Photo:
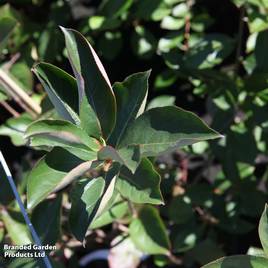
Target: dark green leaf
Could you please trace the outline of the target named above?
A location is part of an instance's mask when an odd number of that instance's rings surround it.
[[[169,211],[169,219],[178,224],[180,224],[188,222],[194,215],[193,211],[192,206],[190,203],[190,199],[184,196],[176,196],[172,201],[168,209]]]
[[[27,181],[27,205],[29,209],[33,208],[35,206],[48,196],[51,193],[65,187],[77,178],[81,177],[84,173],[90,170],[92,162],[90,161],[84,162],[80,159],[71,154],[67,151],[63,149],[56,147],[44,157],[40,159],[28,176]]]
[[[149,72],[137,73],[132,75],[126,78],[123,82],[114,84],[113,89],[116,97],[117,109],[117,113],[116,124],[112,134],[109,141],[112,145],[118,145],[129,124],[133,122],[135,118],[144,112],[147,97],[148,89],[148,79],[151,71],[147,71]]]
[[[184,57],[184,61],[185,67],[190,68],[196,68],[201,69],[210,68],[216,65],[221,63],[226,57],[230,55],[230,54],[234,48],[234,43],[233,39],[225,35],[221,34],[208,34],[198,42],[186,53]]]
[[[18,22],[14,19],[10,17],[4,17],[0,19],[0,49],[2,49],[7,39],[15,27],[17,23]]]
[[[132,48],[135,54],[140,57],[146,59],[152,57],[152,56],[155,52],[157,45],[157,41],[153,34],[146,28],[143,27],[139,25],[135,27],[135,31],[132,35],[131,40]]]
[[[41,240],[43,245],[54,245],[57,241],[59,237],[60,233],[60,220],[61,212],[62,196],[60,195],[56,195],[58,196],[54,199],[45,201],[40,204],[34,209],[31,220],[34,227]]]
[[[149,160],[145,158],[143,158],[140,164],[133,175],[127,168],[123,167],[120,172],[119,176],[116,183],[116,186],[122,196],[135,203],[144,203],[159,204],[163,204],[163,199],[160,190],[160,183],[161,179],[159,174],[158,174]]]
[[[74,189],[72,196],[72,206],[69,220],[72,232],[78,240],[83,241],[87,230],[93,220],[98,217],[108,209],[112,204],[111,200],[113,196],[116,178],[119,170],[119,166],[115,164],[105,175],[105,177],[100,177],[92,179],[89,181],[84,179],[79,182]]]
[[[132,0],[105,0],[101,5],[99,10],[100,14],[109,17],[113,17],[113,18],[117,17],[128,10],[134,1]]]
[[[115,99],[109,79],[100,60],[90,44],[80,33],[74,30],[62,28],[62,30],[65,36],[66,46],[71,64],[78,84],[80,104],[84,95],[85,95],[89,103],[97,115],[101,125],[103,135],[106,139],[110,135],[115,125],[116,111],[116,106]]]
[[[14,198],[14,196],[12,190],[5,172],[2,166],[2,164],[0,164],[0,179],[1,183],[0,192],[0,206],[3,205],[8,205]]]
[[[64,148],[78,157],[86,161],[96,159],[96,152],[99,148],[98,142],[93,138],[88,136],[82,129],[71,123],[67,121],[57,120],[39,120],[30,125],[27,129],[25,137],[30,139],[31,146],[49,146],[53,147],[58,146]]]
[[[129,232],[130,232],[130,236],[137,248],[146,253],[151,254],[162,254],[166,255],[169,254],[170,244],[166,231],[166,229],[156,209],[150,206],[144,206],[139,212],[138,218],[135,219],[131,222]]]
[[[198,244],[188,253],[190,258],[199,263],[203,265],[210,262],[211,261],[219,258],[224,256],[225,254],[218,244],[217,246],[217,243],[210,239],[205,239],[207,240],[202,241]]]
[[[173,148],[179,148],[184,146],[193,144],[199,141],[204,140],[219,138],[221,135],[208,127],[202,120],[192,113],[174,106],[168,106],[166,107],[154,108],[144,113],[134,121],[128,129],[121,142],[119,148],[130,146],[140,145],[141,153],[145,156],[154,156],[167,150]]]
[[[78,91],[75,79],[70,75],[64,71],[57,67],[53,65],[45,63],[41,63],[34,66],[33,70],[39,79],[47,93],[52,103],[59,114],[61,116],[65,119],[74,123],[79,123],[79,119],[78,115],[79,111],[78,106]]]
[[[78,240],[83,241],[85,235],[87,230],[90,223],[93,219],[96,213],[98,203],[103,193],[105,185],[105,180],[101,177],[95,178],[90,180],[84,179],[81,180],[76,184],[74,189],[71,194],[71,202],[72,204],[69,219],[71,230],[74,235]]]
[[[268,30],[266,30],[259,33],[256,41],[255,54],[257,66],[258,70],[265,71],[263,72],[268,71],[268,58],[266,53],[266,49],[268,45]]]
[[[139,1],[137,4],[137,9],[135,15],[138,18],[149,20],[158,21],[162,19],[166,16],[170,14],[171,10],[171,6],[170,8],[164,1],[160,0],[154,0],[153,2],[150,0],[142,0],[144,1]]]
[[[261,268],[268,267],[268,259],[261,257],[250,256],[244,255],[236,255],[238,256],[225,257],[215,261],[202,267],[203,268],[243,268]]]

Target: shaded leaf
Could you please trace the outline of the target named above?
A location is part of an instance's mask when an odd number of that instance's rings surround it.
[[[34,210],[31,219],[34,227],[41,240],[43,245],[54,245],[57,241],[59,237],[60,233],[60,220],[61,212],[62,196],[58,194],[56,198],[51,200],[47,200],[38,205]]]
[[[268,259],[261,257],[250,256],[244,255],[236,255],[238,256],[225,257],[210,263],[202,267],[203,268],[241,268],[239,267],[248,268],[263,268],[268,266]]]
[[[157,210],[150,206],[144,206],[139,212],[138,218],[135,219],[131,222],[129,231],[130,233],[130,237],[138,249],[146,253],[151,254],[162,254],[166,255],[169,254],[170,244],[166,231],[164,224],[161,219]]]
[[[103,193],[105,185],[105,180],[101,177],[95,178],[89,181],[86,179],[81,180],[76,184],[74,189],[71,194],[71,201],[72,205],[69,217],[69,220],[71,231],[78,240],[83,241],[85,235],[89,225],[95,215],[98,203]]]
[[[42,201],[44,199],[51,193],[65,187],[69,184],[74,180],[80,177],[91,168],[92,161],[84,162],[80,159],[71,154],[67,151],[63,149],[56,147],[50,152],[45,156],[39,160],[35,166],[29,174],[27,178],[27,205],[28,209],[32,208]]]
[[[8,17],[4,17],[0,19],[0,49],[2,49],[7,39],[15,27],[17,23],[17,22],[14,18]]]
[[[105,2],[104,0],[100,6],[100,11],[99,9],[100,14],[108,17],[112,17],[114,18],[119,16],[128,10],[134,1],[132,0],[106,0]]]
[[[32,241],[28,228],[25,222],[23,217],[20,212],[11,210],[10,211],[4,210],[6,209],[1,209],[1,217],[3,221],[8,234],[12,241],[15,245],[23,245],[30,244]]]
[[[137,116],[144,112],[145,105],[147,97],[148,91],[148,79],[150,74],[150,71],[134,74],[128,77],[121,83],[118,82],[113,85],[113,89],[116,97],[117,111],[116,125],[110,138],[109,141],[112,145],[117,146],[130,123],[135,120],[136,116]]]
[[[186,223],[187,222],[191,219],[193,218],[194,214],[192,206],[189,199],[184,196],[176,196],[172,201],[169,207],[168,206],[169,217],[172,221],[178,224]]]
[[[120,172],[119,176],[116,183],[116,187],[122,196],[135,203],[144,203],[159,204],[163,204],[163,199],[160,190],[160,183],[161,179],[159,174],[157,173],[152,164],[147,158],[143,158],[140,164],[133,175],[128,169],[123,167]]]
[[[112,204],[111,200],[114,192],[114,187],[117,174],[119,170],[116,164],[114,168],[113,166],[105,175],[105,177],[100,177],[92,179],[89,181],[84,179],[78,182],[72,194],[72,205],[69,220],[72,232],[79,241],[83,241],[88,228],[93,220],[99,216],[109,208]]]
[[[79,119],[78,115],[79,111],[78,106],[78,91],[75,79],[70,75],[64,71],[57,67],[51,64],[45,63],[40,63],[35,65],[33,69],[34,72],[44,87],[52,103],[59,114],[61,116],[65,119],[74,123],[79,123]]]

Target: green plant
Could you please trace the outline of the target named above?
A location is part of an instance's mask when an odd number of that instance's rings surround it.
[[[268,209],[267,205],[266,205],[260,220],[259,225],[258,232],[259,230],[259,236],[262,246],[263,250],[260,250],[256,251],[257,255],[252,254],[248,255],[241,255],[226,257],[220,259],[203,266],[203,268],[238,268],[242,267],[249,268],[258,268],[267,267],[268,265],[267,251],[268,249],[268,238],[267,234],[268,226]]]
[[[98,57],[89,43],[81,34],[74,30],[62,28],[65,37],[66,47],[75,78],[59,68],[47,63],[40,63],[32,69],[43,85],[53,105],[62,119],[40,120],[34,122],[26,130],[26,138],[30,140],[30,145],[43,149],[48,149],[48,153],[42,157],[30,173],[27,180],[27,203],[28,209],[32,209],[52,193],[60,194],[60,190],[73,183],[70,196],[71,202],[71,209],[69,215],[70,230],[78,240],[83,241],[88,228],[95,225],[107,224],[113,220],[108,211],[114,209],[116,205],[128,203],[131,208],[129,233],[135,245],[145,253],[171,255],[170,243],[166,235],[166,231],[156,209],[151,206],[138,206],[131,204],[163,204],[163,200],[160,190],[160,176],[154,168],[152,162],[154,157],[168,150],[193,144],[202,140],[214,139],[222,136],[211,129],[194,114],[174,106],[154,108],[144,111],[145,107],[148,88],[149,71],[133,74],[120,83],[115,83],[112,88],[108,77]],[[141,242],[146,239],[146,243]]]

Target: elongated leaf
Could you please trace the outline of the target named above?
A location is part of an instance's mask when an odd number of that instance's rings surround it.
[[[80,104],[84,95],[86,96],[89,103],[97,115],[100,122],[103,135],[106,139],[110,135],[115,125],[116,111],[115,97],[108,77],[102,64],[94,50],[88,41],[78,32],[71,29],[61,28],[65,36],[65,40],[69,58],[78,84]]]
[[[74,180],[80,177],[91,168],[92,161],[84,162],[80,159],[71,154],[67,151],[61,148],[56,147],[39,161],[29,174],[27,180],[27,206],[29,210],[39,203],[48,196],[51,192],[57,191],[71,183]]]
[[[109,209],[113,204],[114,197],[118,196],[117,195],[117,192],[115,195],[115,187],[116,181],[120,168],[120,164],[115,162],[112,167],[105,175],[105,187],[104,192],[101,198],[98,209],[96,213],[96,217],[100,216],[103,213]]]
[[[140,149],[143,156],[153,156],[172,148],[179,148],[184,146],[193,144],[199,141],[218,138],[222,136],[221,135],[208,127],[202,120],[192,113],[174,106],[169,106],[165,107],[155,108],[147,111],[135,120],[128,129],[119,147],[120,149],[126,146],[130,146],[140,145]]]
[[[1,217],[7,230],[7,232],[14,244],[19,245],[23,245],[30,244],[32,241],[28,228],[20,212],[11,210],[9,211],[5,210],[1,210]]]
[[[161,181],[160,175],[156,172],[151,163],[147,158],[143,158],[135,173],[133,174],[126,168],[123,167],[120,172],[119,176],[116,183],[116,188],[118,189],[122,196],[126,198],[135,203],[144,203],[159,204],[163,204],[163,199],[160,190],[160,179]]]
[[[93,138],[88,136],[83,130],[78,127],[67,121],[55,120],[41,120],[35,122],[29,126],[26,132],[26,138],[30,138],[30,142],[31,146],[59,146],[64,148],[85,161],[95,159],[97,154],[93,151],[97,151],[99,148],[97,141]]]
[[[103,193],[105,185],[105,180],[101,177],[95,178],[89,181],[85,179],[80,180],[75,186],[74,190],[71,195],[71,200],[72,204],[70,213],[69,220],[71,231],[78,240],[83,241],[85,235],[91,220],[96,212],[96,206]]]
[[[258,257],[245,255],[236,255],[238,256],[225,257],[210,263],[202,267],[203,268],[243,268],[261,268],[268,267],[268,259],[262,257]]]
[[[54,245],[57,241],[59,237],[60,233],[60,221],[61,211],[62,195],[59,194],[55,199],[51,200],[47,200],[38,205],[33,212],[32,217],[32,222],[41,240],[43,245],[50,244],[50,245]]]
[[[90,136],[96,137],[98,139],[102,136],[101,129],[100,123],[95,112],[92,108],[90,104],[89,104],[86,96],[85,95],[82,99],[82,101],[80,107],[80,112],[81,128]]]
[[[17,23],[18,22],[14,19],[10,17],[5,17],[0,19],[0,49],[2,49],[7,39],[15,27]]]
[[[266,204],[259,223],[259,228],[258,228],[260,240],[264,251],[267,256],[268,256],[268,208],[267,204]]]
[[[119,171],[119,167],[116,163],[105,175],[105,177],[100,177],[92,179],[88,182],[88,180],[83,179],[76,185],[71,197],[72,201],[72,205],[69,220],[72,232],[78,240],[83,241],[87,230],[93,220],[109,209],[112,204],[111,200],[113,196],[116,178]]]
[[[156,209],[150,206],[146,206],[141,209],[138,217],[131,222],[129,232],[130,230],[130,236],[132,240],[138,249],[146,253],[151,254],[169,254],[170,244],[168,237],[166,233],[166,229]]]
[[[42,84],[48,95],[52,103],[59,114],[61,116],[65,119],[73,123],[79,124],[80,121],[78,116],[79,112],[78,103],[79,102],[78,97],[78,91],[75,79],[70,75],[64,71],[57,67],[51,64],[45,63],[41,63],[34,66],[33,70],[36,75]]]
[[[148,89],[148,79],[151,71],[146,71],[148,72],[137,73],[130,76],[126,78],[123,82],[114,84],[113,89],[116,97],[117,111],[117,115],[116,124],[114,130],[112,134],[109,142],[114,146],[118,145],[122,137],[130,123],[135,120],[136,116],[137,116],[144,112],[145,105],[147,97]]]

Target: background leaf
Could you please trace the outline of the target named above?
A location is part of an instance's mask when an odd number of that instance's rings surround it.
[[[268,264],[268,259],[261,257],[259,257],[242,255],[240,256],[236,256],[226,257],[213,262],[202,267],[203,268],[236,268],[240,267],[247,268],[262,268],[267,266]]]
[[[7,230],[7,232],[12,241],[15,245],[26,245],[32,243],[32,239],[30,233],[26,224],[23,217],[19,211],[11,210],[3,210],[2,208],[1,213],[1,217],[4,223]]]
[[[43,245],[48,245],[46,244],[52,245],[56,244],[56,243],[60,236],[60,232],[61,228],[60,225],[61,215],[62,195],[59,194],[55,199],[47,200],[38,205],[34,210],[31,217],[32,223],[35,229],[41,240]]]
[[[268,209],[267,204],[266,204],[259,223],[259,228],[258,228],[260,240],[264,251],[267,256],[268,256]]]
[[[138,249],[146,253],[151,254],[162,254],[166,255],[169,254],[170,244],[165,228],[164,224],[159,216],[158,212],[155,208],[148,206],[144,206],[139,212],[138,218],[135,219],[131,222],[129,232],[130,230],[130,237]]]

